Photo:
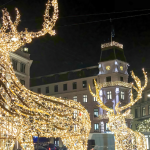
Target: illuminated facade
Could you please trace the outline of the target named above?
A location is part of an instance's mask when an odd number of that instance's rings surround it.
[[[114,45],[107,44],[107,48],[103,44],[101,50],[102,50],[101,55],[100,61],[97,66],[82,68],[83,69],[71,70],[66,72],[62,72],[57,74],[50,74],[50,75],[33,78],[31,80],[31,90],[35,92],[44,94],[49,95],[53,95],[57,97],[61,97],[65,99],[72,99],[75,101],[79,102],[87,109],[90,114],[91,125],[92,127],[90,133],[89,139],[92,139],[93,134],[104,134],[110,132],[107,125],[109,119],[105,117],[106,111],[101,109],[97,105],[97,99],[95,98],[89,93],[88,85],[89,83],[92,88],[94,92],[94,79],[96,79],[98,83],[103,83],[104,86],[100,92],[100,95],[107,106],[114,109],[115,105],[121,100],[123,106],[129,102],[129,95],[131,87],[131,84],[128,83],[128,72],[127,72],[129,64],[126,61],[123,50],[123,46],[121,44],[117,45],[117,42],[114,42]],[[126,123],[130,128],[130,119],[126,119]],[[62,144],[60,140],[55,143],[59,143],[60,147]],[[53,138],[51,142],[56,142]]]

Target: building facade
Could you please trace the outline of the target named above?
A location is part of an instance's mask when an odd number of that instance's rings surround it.
[[[101,44],[101,54],[100,61],[97,66],[88,67],[76,70],[72,70],[55,74],[50,74],[50,75],[33,78],[31,80],[31,90],[35,92],[40,93],[47,95],[53,96],[60,97],[64,99],[73,99],[73,100],[81,103],[85,108],[89,112],[91,121],[91,127],[90,138],[94,134],[102,134],[110,132],[107,126],[108,118],[99,116],[106,116],[106,111],[98,107],[98,103],[96,99],[90,94],[88,86],[89,84],[92,88],[93,92],[95,91],[94,83],[94,79],[99,83],[105,84],[110,86],[103,87],[100,91],[100,96],[102,100],[105,105],[114,109],[116,104],[121,100],[121,105],[126,105],[129,101],[129,97],[131,86],[128,82],[128,72],[127,72],[129,64],[127,63],[125,58],[123,49],[123,45],[116,42],[110,42],[112,43]],[[130,127],[130,122],[131,121],[127,120],[128,127]]]
[[[22,84],[23,85],[27,88],[29,89],[30,85],[30,68],[33,61],[31,60],[30,59],[30,54],[27,52],[27,48],[26,47],[22,47],[22,48],[18,50],[15,52],[10,52],[10,58],[12,62],[13,68],[15,72],[15,73],[19,80]]]
[[[30,89],[30,68],[33,61],[31,60],[30,59],[30,54],[28,53],[28,49],[25,47],[23,47],[21,48],[15,52],[10,52],[10,60],[12,61],[12,65],[16,75],[21,84],[25,86],[28,89]],[[21,148],[18,141],[16,141],[14,146],[14,150],[18,150],[20,148],[21,150]]]

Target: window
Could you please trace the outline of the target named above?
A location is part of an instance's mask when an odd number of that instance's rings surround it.
[[[67,89],[67,84],[63,84],[63,91],[66,91]]]
[[[83,95],[83,102],[87,102],[87,95]]]
[[[146,114],[146,112],[145,107],[142,107],[142,116],[145,116]]]
[[[96,123],[94,125],[94,131],[98,132],[99,130],[99,125],[100,124]]]
[[[94,109],[94,117],[98,117],[98,108],[96,109]]]
[[[147,95],[147,100],[150,100],[150,92],[148,92]]]
[[[74,130],[76,133],[77,129],[77,125],[74,125]]]
[[[20,83],[23,85],[25,85],[25,80],[20,79]]]
[[[123,77],[120,77],[120,81],[123,81]]]
[[[86,88],[87,86],[87,81],[83,81],[82,84],[83,88]]]
[[[138,109],[135,109],[135,118],[138,118]]]
[[[106,82],[111,82],[111,76],[107,76],[109,77],[106,77]]]
[[[54,88],[54,92],[58,92],[58,85],[55,85]]]
[[[108,123],[105,124],[106,130],[109,130],[108,125]]]
[[[21,63],[20,64],[20,72],[26,73],[25,72],[25,64]]]
[[[14,71],[15,70],[17,70],[17,64],[18,62],[16,60],[12,59],[12,63]]]
[[[54,141],[55,146],[59,146],[59,138],[55,138]]]
[[[38,88],[37,91],[39,93],[41,93],[41,88]]]
[[[108,100],[112,99],[112,96],[111,91],[107,91],[107,98]]]
[[[73,89],[77,89],[77,82],[73,82]]]
[[[97,101],[97,98],[95,97],[92,98],[94,99],[92,100]]]
[[[93,79],[93,85],[95,86],[94,80],[97,82],[97,80],[98,79]]]
[[[24,47],[24,52],[28,52],[28,48],[26,47]]]
[[[142,93],[142,101],[144,101],[145,97],[145,95],[146,94]]]
[[[124,93],[125,92],[121,91],[121,99],[124,100]]]
[[[73,100],[77,102],[77,96],[73,96]]]
[[[77,110],[75,110],[73,116],[75,119],[77,116]]]
[[[49,93],[49,87],[46,87],[45,91],[46,89],[46,93]]]
[[[148,135],[145,135],[146,142],[147,146],[147,149],[149,149],[149,140]]]

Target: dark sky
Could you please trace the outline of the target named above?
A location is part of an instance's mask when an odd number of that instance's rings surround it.
[[[110,42],[110,23],[109,19],[112,18],[112,22],[114,26],[115,30],[115,37],[112,39],[124,45],[124,50],[127,60],[130,65],[129,70],[134,70],[140,75],[141,70],[144,66],[149,73],[150,69],[150,24],[150,14],[148,15],[133,17],[125,18],[128,16],[132,16],[150,13],[150,10],[140,11],[132,11],[137,10],[150,9],[148,1],[144,0],[139,2],[134,0],[119,1],[121,0],[111,1],[112,2],[105,0],[104,2],[96,0],[95,1],[87,0],[58,0],[59,6],[59,18],[56,25],[55,29],[57,34],[52,37],[47,34],[47,35],[38,39],[34,39],[32,43],[27,45],[29,49],[33,63],[31,69],[31,77],[71,70],[88,66],[97,65],[98,61],[99,63],[101,49],[100,49],[101,43]],[[20,31],[27,27],[29,31],[36,31],[42,27],[43,15],[44,13],[46,0],[0,0],[0,8],[3,9],[3,3],[10,13],[13,19],[15,17],[15,13],[14,9],[16,6],[20,10],[21,16],[21,22],[18,28],[19,32]],[[131,11],[133,12],[113,13],[116,12],[121,12],[123,11]],[[88,14],[100,14],[98,15],[87,15]],[[85,23],[87,22],[94,22],[92,23]],[[82,15],[86,15],[88,16],[80,16]],[[121,18],[119,19],[113,19],[115,18]],[[121,17],[125,17],[124,19]],[[108,21],[101,21],[106,20]],[[86,24],[79,24],[84,23]]]

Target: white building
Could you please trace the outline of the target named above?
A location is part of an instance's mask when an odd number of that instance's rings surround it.
[[[72,99],[76,101],[81,103],[88,111],[90,113],[91,125],[92,126],[91,131],[89,138],[94,138],[92,137],[95,133],[97,134],[110,132],[107,126],[108,119],[105,118],[100,120],[99,115],[106,115],[106,111],[101,109],[97,106],[97,102],[95,98],[93,98],[89,91],[88,85],[89,83],[92,88],[94,92],[94,84],[93,80],[96,79],[98,83],[111,82],[109,87],[103,88],[100,92],[101,99],[102,99],[106,106],[114,108],[117,102],[121,101],[122,105],[123,105],[129,102],[129,98],[130,86],[128,83],[128,75],[127,70],[129,66],[124,55],[123,49],[123,45],[116,42],[101,44],[101,57],[98,66],[94,66],[75,70],[70,70],[66,72],[56,73],[58,74],[52,74],[45,76],[36,77],[31,79],[31,90],[35,92],[58,97],[61,97],[65,99]],[[130,123],[128,120],[127,124],[130,128]],[[115,82],[115,84],[111,84]]]
[[[31,60],[30,59],[30,55],[27,51],[27,48],[25,47],[23,48],[22,46],[22,48],[18,50],[15,52],[10,52],[10,58],[12,62],[13,68],[15,72],[16,75],[22,84],[26,86],[25,87],[29,89],[30,85],[30,68],[33,61]]]
[[[30,59],[30,54],[28,53],[28,49],[25,47],[23,47],[21,48],[15,52],[10,52],[10,58],[12,62],[13,68],[17,77],[24,86],[25,84],[25,87],[29,89],[30,85],[30,68],[33,61],[31,60]],[[15,143],[14,150],[16,150],[20,148],[21,148],[17,140]]]

